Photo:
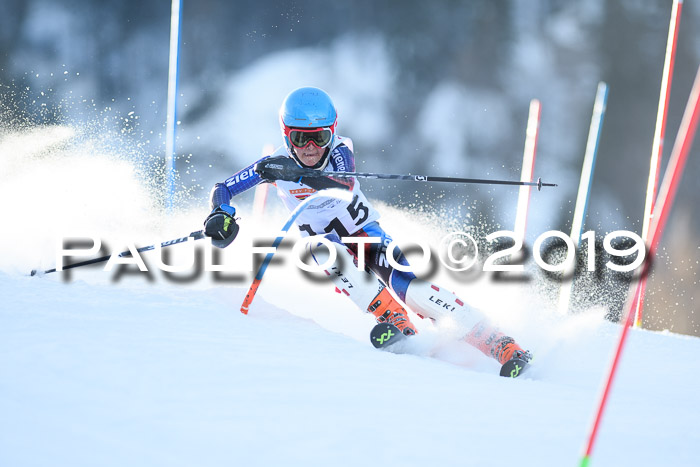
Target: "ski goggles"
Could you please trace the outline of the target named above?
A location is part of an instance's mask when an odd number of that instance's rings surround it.
[[[285,126],[284,130],[284,134],[293,146],[299,148],[304,148],[312,143],[319,148],[325,148],[332,142],[334,133],[334,128],[330,127],[306,129],[293,128]]]

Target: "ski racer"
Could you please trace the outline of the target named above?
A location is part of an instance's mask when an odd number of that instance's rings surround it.
[[[353,196],[350,202],[337,199],[303,211],[296,220],[302,236],[324,235],[336,249],[338,259],[326,272],[338,289],[357,305],[360,310],[373,314],[377,322],[393,324],[407,337],[417,332],[402,303],[422,318],[437,320],[454,313],[460,314],[459,322],[471,329],[464,337],[466,341],[503,365],[514,358],[528,362],[531,358],[530,352],[524,350],[511,338],[490,325],[481,312],[469,306],[453,293],[435,284],[419,279],[411,272],[403,272],[391,267],[386,258],[386,247],[392,238],[379,224],[379,214],[361,191],[359,180],[352,178],[302,177],[309,170],[354,172],[355,166],[352,140],[336,133],[337,117],[335,106],[327,93],[316,87],[303,87],[293,91],[284,99],[279,112],[279,120],[284,142],[272,155],[262,158],[213,187],[210,200],[212,210],[205,221],[205,235],[212,237],[213,245],[223,248],[230,244],[238,232],[232,198],[264,181],[274,183],[285,206],[291,211],[304,199],[319,190],[330,188],[343,188]],[[358,243],[342,243],[342,237],[379,237],[381,242],[364,244],[365,271],[357,268]],[[329,254],[325,247],[313,248],[312,253],[318,264],[325,264]],[[394,258],[400,265],[409,265],[397,247]]]

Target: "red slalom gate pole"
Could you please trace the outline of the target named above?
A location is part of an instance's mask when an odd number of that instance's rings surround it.
[[[526,128],[526,136],[521,177],[521,182],[532,182],[533,177],[539,131],[541,108],[541,102],[537,99],[532,99],[530,103],[528,120]],[[520,238],[524,243],[525,237],[531,187],[530,186],[521,186],[518,197],[515,223],[514,230],[516,239]]]
[[[649,242],[649,231],[657,195],[657,189],[663,151],[666,123],[667,111],[671,88],[675,58],[675,54],[682,9],[683,0],[674,0],[671,15],[659,100],[655,131],[650,162],[650,167],[642,225],[642,238],[645,242]],[[644,281],[639,289],[635,307],[635,327],[641,327],[646,285]]]
[[[625,306],[625,314],[624,323],[608,374],[583,456],[580,465],[582,467],[588,466],[604,410],[629,329],[633,323],[634,311],[638,300],[640,289],[657,248],[672,206],[687,158],[691,148],[700,115],[700,66],[696,76],[673,149],[669,163],[665,173],[653,215],[653,219],[650,229],[649,253],[646,259],[642,278],[628,301],[630,306]]]
[[[700,117],[700,68],[699,66],[679,131],[658,196],[651,226],[651,238],[649,246],[651,252],[655,252],[669,215],[670,208],[675,198],[678,184],[681,178],[686,161],[691,148]],[[668,204],[669,208],[665,209]]]

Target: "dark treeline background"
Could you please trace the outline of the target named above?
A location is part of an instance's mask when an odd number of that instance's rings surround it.
[[[458,1],[370,0],[340,1],[260,1],[184,0],[181,43],[178,170],[197,167],[197,175],[180,181],[193,192],[196,203],[204,199],[211,184],[258,157],[263,143],[280,143],[275,112],[282,97],[299,83],[323,86],[334,96],[340,112],[339,131],[354,138],[359,170],[518,179],[529,103],[533,97],[543,102],[536,175],[560,185],[554,192],[534,194],[529,230],[532,235],[554,228],[568,233],[597,82],[606,81],[610,91],[586,227],[600,235],[615,229],[640,230],[672,0],[565,1],[561,0]],[[78,123],[112,112],[115,126],[135,126],[125,115],[139,115],[137,129],[126,134],[144,151],[157,156],[163,152],[171,1],[4,0],[0,17],[0,73],[2,126],[13,130],[29,123]],[[650,327],[699,332],[693,314],[698,308],[699,218],[697,214],[700,143],[695,142],[650,287]],[[463,188],[428,187],[416,198],[416,186],[366,183],[370,196],[395,204],[443,209],[457,217],[471,208],[492,225],[511,228],[517,191],[487,187]],[[700,8],[693,2],[684,3],[663,157],[666,165],[700,58]]]

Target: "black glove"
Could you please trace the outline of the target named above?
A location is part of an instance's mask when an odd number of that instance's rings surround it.
[[[278,156],[265,159],[256,164],[254,171],[259,174],[262,179],[272,182],[279,180],[294,182],[299,182],[302,176],[313,174],[315,171],[311,169],[305,169],[298,166],[292,158],[285,156]]]
[[[234,207],[224,204],[214,208],[204,222],[204,234],[212,238],[212,244],[219,248],[225,248],[234,240],[237,235],[239,228],[234,217],[236,211]]]

